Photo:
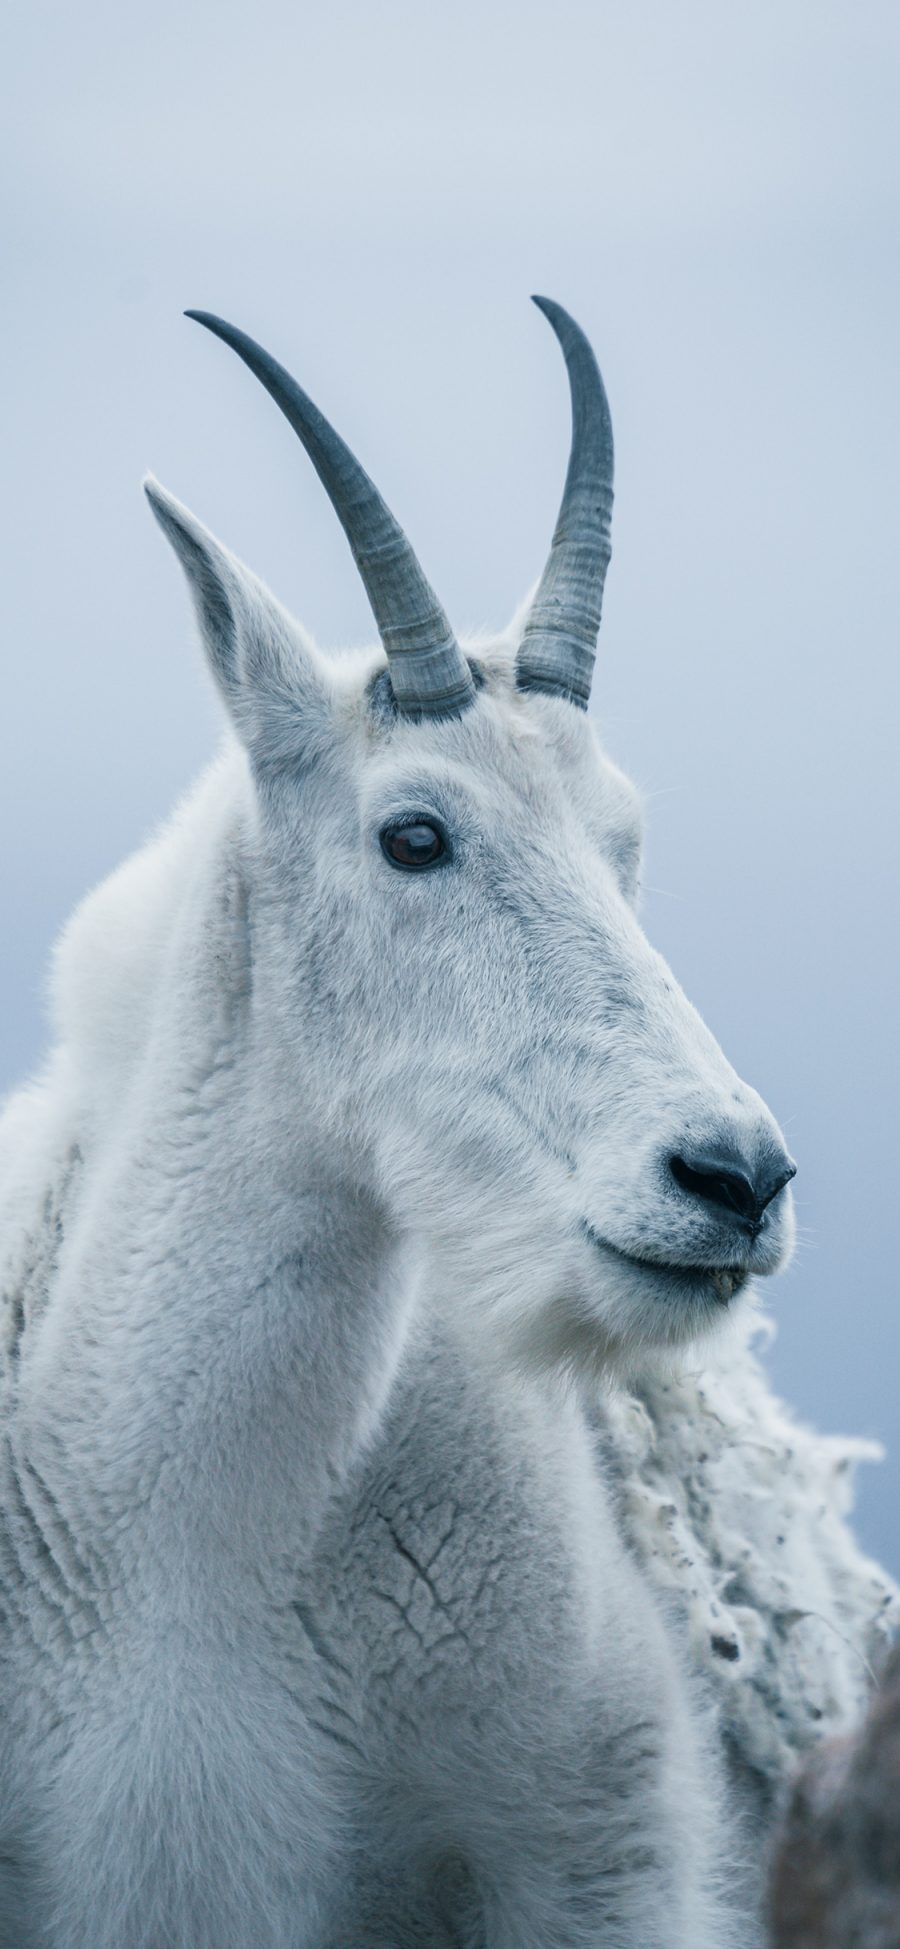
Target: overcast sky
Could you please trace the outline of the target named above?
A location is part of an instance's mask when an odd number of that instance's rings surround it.
[[[39,4],[7,12],[0,112],[4,222],[2,549],[5,672],[0,744],[4,940],[0,1088],[34,1065],[46,1040],[41,989],[49,942],[76,898],[142,838],[214,747],[219,725],[176,570],[138,492],[148,466],[250,563],[330,648],[372,633],[344,539],[308,464],[258,387],[180,312],[194,304],[235,318],[294,368],[377,476],[458,624],[503,623],[543,563],[564,468],[568,423],[561,360],[527,294],[544,290],[570,306],[595,341],[611,396],[617,443],[617,506],[595,707],[608,747],[645,790],[650,821],[645,923],[737,1066],[779,1114],[798,1162],[799,1256],[769,1295],[779,1332],[769,1360],[779,1387],[817,1424],[880,1436],[890,1459],[860,1481],[860,1527],[870,1546],[900,1572],[897,973],[898,647],[900,12],[893,0],[759,0],[744,8],[714,0],[618,0],[346,4]]]

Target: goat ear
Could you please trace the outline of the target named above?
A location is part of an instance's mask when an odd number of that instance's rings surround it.
[[[173,547],[186,574],[208,663],[241,739],[260,768],[305,760],[326,734],[331,721],[329,672],[323,659],[262,583],[218,542],[190,512],[149,476],[143,485],[153,513]]]

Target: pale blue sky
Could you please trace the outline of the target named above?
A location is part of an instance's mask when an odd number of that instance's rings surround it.
[[[868,1543],[900,1571],[896,893],[900,447],[898,214],[900,10],[888,1],[760,0],[750,9],[710,0],[417,5],[134,5],[28,3],[8,12],[2,66],[4,324],[2,518],[5,691],[0,726],[4,965],[0,1087],[32,1066],[44,1042],[40,995],[49,941],[76,897],[139,840],[212,749],[217,723],[178,576],[138,492],[148,466],[265,577],[328,646],[371,634],[364,602],[333,515],[301,453],[247,375],[179,314],[193,304],[232,316],[290,363],[378,476],[458,624],[503,621],[542,565],[561,483],[567,435],[562,365],[527,293],[543,289],[569,306],[592,334],[607,377],[617,435],[619,494],[595,707],[611,750],[647,791],[650,828],[645,924],[737,1064],[781,1116],[797,1158],[801,1247],[794,1270],[769,1290],[780,1333],[769,1362],[782,1390],[818,1424],[880,1435],[892,1454],[861,1481],[860,1524]]]

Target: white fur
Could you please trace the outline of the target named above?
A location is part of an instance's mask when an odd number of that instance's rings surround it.
[[[673,1184],[665,1159],[682,1145],[730,1139],[755,1159],[780,1143],[768,1111],[734,1074],[634,918],[640,823],[634,796],[571,704],[515,690],[511,640],[473,646],[485,679],[474,708],[454,723],[408,724],[372,707],[373,655],[328,665],[266,592],[158,488],[153,505],[189,574],[207,651],[238,734],[164,832],[83,904],[64,938],[57,967],[58,1046],[42,1079],[11,1101],[0,1129],[4,1366],[2,1581],[4,1733],[0,1765],[0,1940],[34,1949],[417,1949],[451,1943],[471,1949],[719,1949],[760,1940],[739,1859],[755,1791],[775,1790],[795,1752],[857,1700],[860,1661],[890,1595],[829,1507],[811,1531],[832,1451],[787,1423],[721,1303],[722,1273],[770,1272],[790,1248],[790,1192],[780,1193],[753,1245]],[[451,865],[405,876],[386,863],[377,835],[391,818],[439,818],[454,842]]]

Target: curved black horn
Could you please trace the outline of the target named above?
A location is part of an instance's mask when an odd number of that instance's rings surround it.
[[[566,361],[572,400],[572,445],[564,489],[550,554],[529,613],[517,659],[518,686],[562,695],[583,709],[587,707],[596,652],[605,577],[611,553],[610,526],[613,497],[613,437],[608,403],[596,359],[585,334],[562,307],[543,296],[532,299],[547,318],[560,343]]]
[[[344,528],[364,584],[387,656],[395,699],[401,714],[413,716],[455,716],[461,714],[476,697],[472,677],[444,611],[428,582],[403,531],[354,455],[290,374],[245,333],[206,311],[188,310],[186,316],[202,324],[232,348],[267,389],[303,443]]]

